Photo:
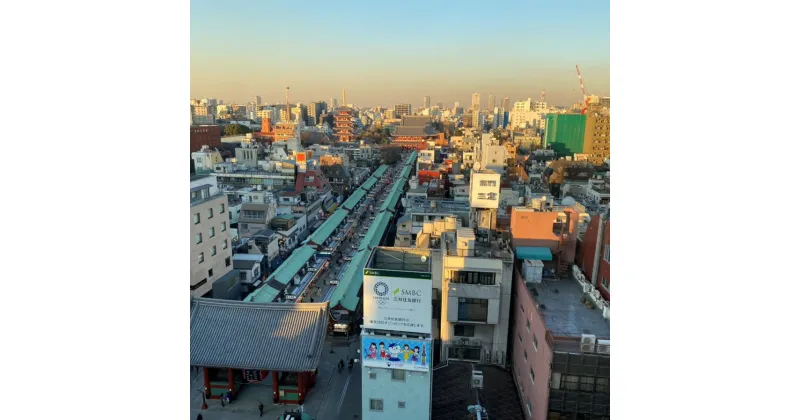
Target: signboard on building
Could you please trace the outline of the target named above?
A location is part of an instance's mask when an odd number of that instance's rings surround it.
[[[363,311],[364,327],[368,328],[395,331],[431,333],[432,313],[432,278],[431,273],[423,272],[413,272],[365,268],[363,284],[364,290]]]
[[[368,367],[398,369],[416,371],[429,371],[431,367],[431,340],[410,339],[394,337],[363,335],[361,339],[362,359],[363,366]]]

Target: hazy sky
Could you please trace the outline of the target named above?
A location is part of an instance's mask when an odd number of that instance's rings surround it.
[[[489,94],[493,94],[499,103],[505,95],[512,101],[539,97],[542,89],[547,89],[547,101],[557,105],[569,105],[582,99],[574,65],[579,64],[588,94],[609,95],[610,39],[609,0],[556,0],[462,1],[446,6],[437,1],[349,1],[191,0],[191,92],[192,98],[214,97],[228,102],[247,103],[253,95],[260,95],[264,103],[283,103],[285,86],[291,86],[291,103],[336,98],[341,103],[342,88],[347,88],[347,101],[359,106],[390,105],[409,102],[415,107],[421,106],[423,96],[430,95],[432,104],[439,102],[452,107],[454,100],[469,106],[472,92],[481,93],[481,104],[485,108]]]

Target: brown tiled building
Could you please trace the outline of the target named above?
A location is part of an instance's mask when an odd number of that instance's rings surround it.
[[[190,126],[190,153],[199,151],[204,144],[212,148],[221,148],[221,131],[219,125],[205,125],[201,126]]]
[[[599,215],[593,216],[587,229],[583,237],[581,249],[577,259],[576,263],[583,271],[588,281],[594,285],[600,292],[604,299],[610,301],[610,220],[604,218]]]

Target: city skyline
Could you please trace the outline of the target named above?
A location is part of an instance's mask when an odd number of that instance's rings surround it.
[[[579,64],[588,94],[609,97],[610,49],[609,2],[581,1],[577,4],[512,2],[507,5],[516,13],[497,16],[481,13],[479,9],[462,7],[437,14],[417,13],[425,3],[413,1],[396,8],[358,0],[351,7],[364,13],[349,13],[352,8],[341,9],[318,3],[296,10],[283,3],[264,4],[253,0],[235,0],[224,4],[202,0],[191,2],[190,92],[192,98],[211,97],[242,104],[249,102],[253,95],[260,95],[265,103],[283,103],[284,86],[292,86],[291,99],[292,103],[322,100],[339,96],[343,88],[348,89],[348,102],[364,107],[381,106],[390,107],[398,103],[419,104],[422,96],[431,96],[431,103],[443,102],[448,108],[456,101],[468,104],[472,93],[479,92],[485,104],[489,94],[497,98],[509,97],[511,102],[539,98],[542,89],[547,89],[547,102],[560,106],[568,106],[583,99],[574,65]],[[469,27],[493,28],[478,38],[459,34]],[[411,23],[425,31],[411,31]],[[271,29],[263,30],[265,22]]]

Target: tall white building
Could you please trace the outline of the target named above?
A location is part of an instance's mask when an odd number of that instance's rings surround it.
[[[534,109],[532,100],[529,98],[525,101],[518,101],[514,103],[514,106],[510,116],[510,126],[513,128],[527,128],[534,125],[535,120],[539,119],[537,113]]]
[[[479,110],[480,108],[480,94],[478,93],[473,93],[472,96],[472,101],[471,105],[473,110]]]
[[[255,105],[259,106],[262,104],[262,100],[261,96],[255,95],[254,94],[252,101]]]
[[[190,286],[191,296],[202,297],[212,290],[214,282],[232,270],[232,251],[226,195],[217,189],[216,180],[213,176],[193,178],[190,185],[190,250]]]
[[[495,108],[495,99],[494,95],[489,95],[488,98],[488,104],[487,109],[492,110],[496,109]]]
[[[423,99],[423,108],[428,109],[426,108],[430,108],[430,100],[431,102],[430,96],[424,96]]]
[[[434,271],[432,267],[431,250],[408,248],[377,247],[372,252],[364,269],[363,290],[364,325],[361,334],[362,418],[366,420],[379,419],[430,419],[432,406],[432,311]]]

